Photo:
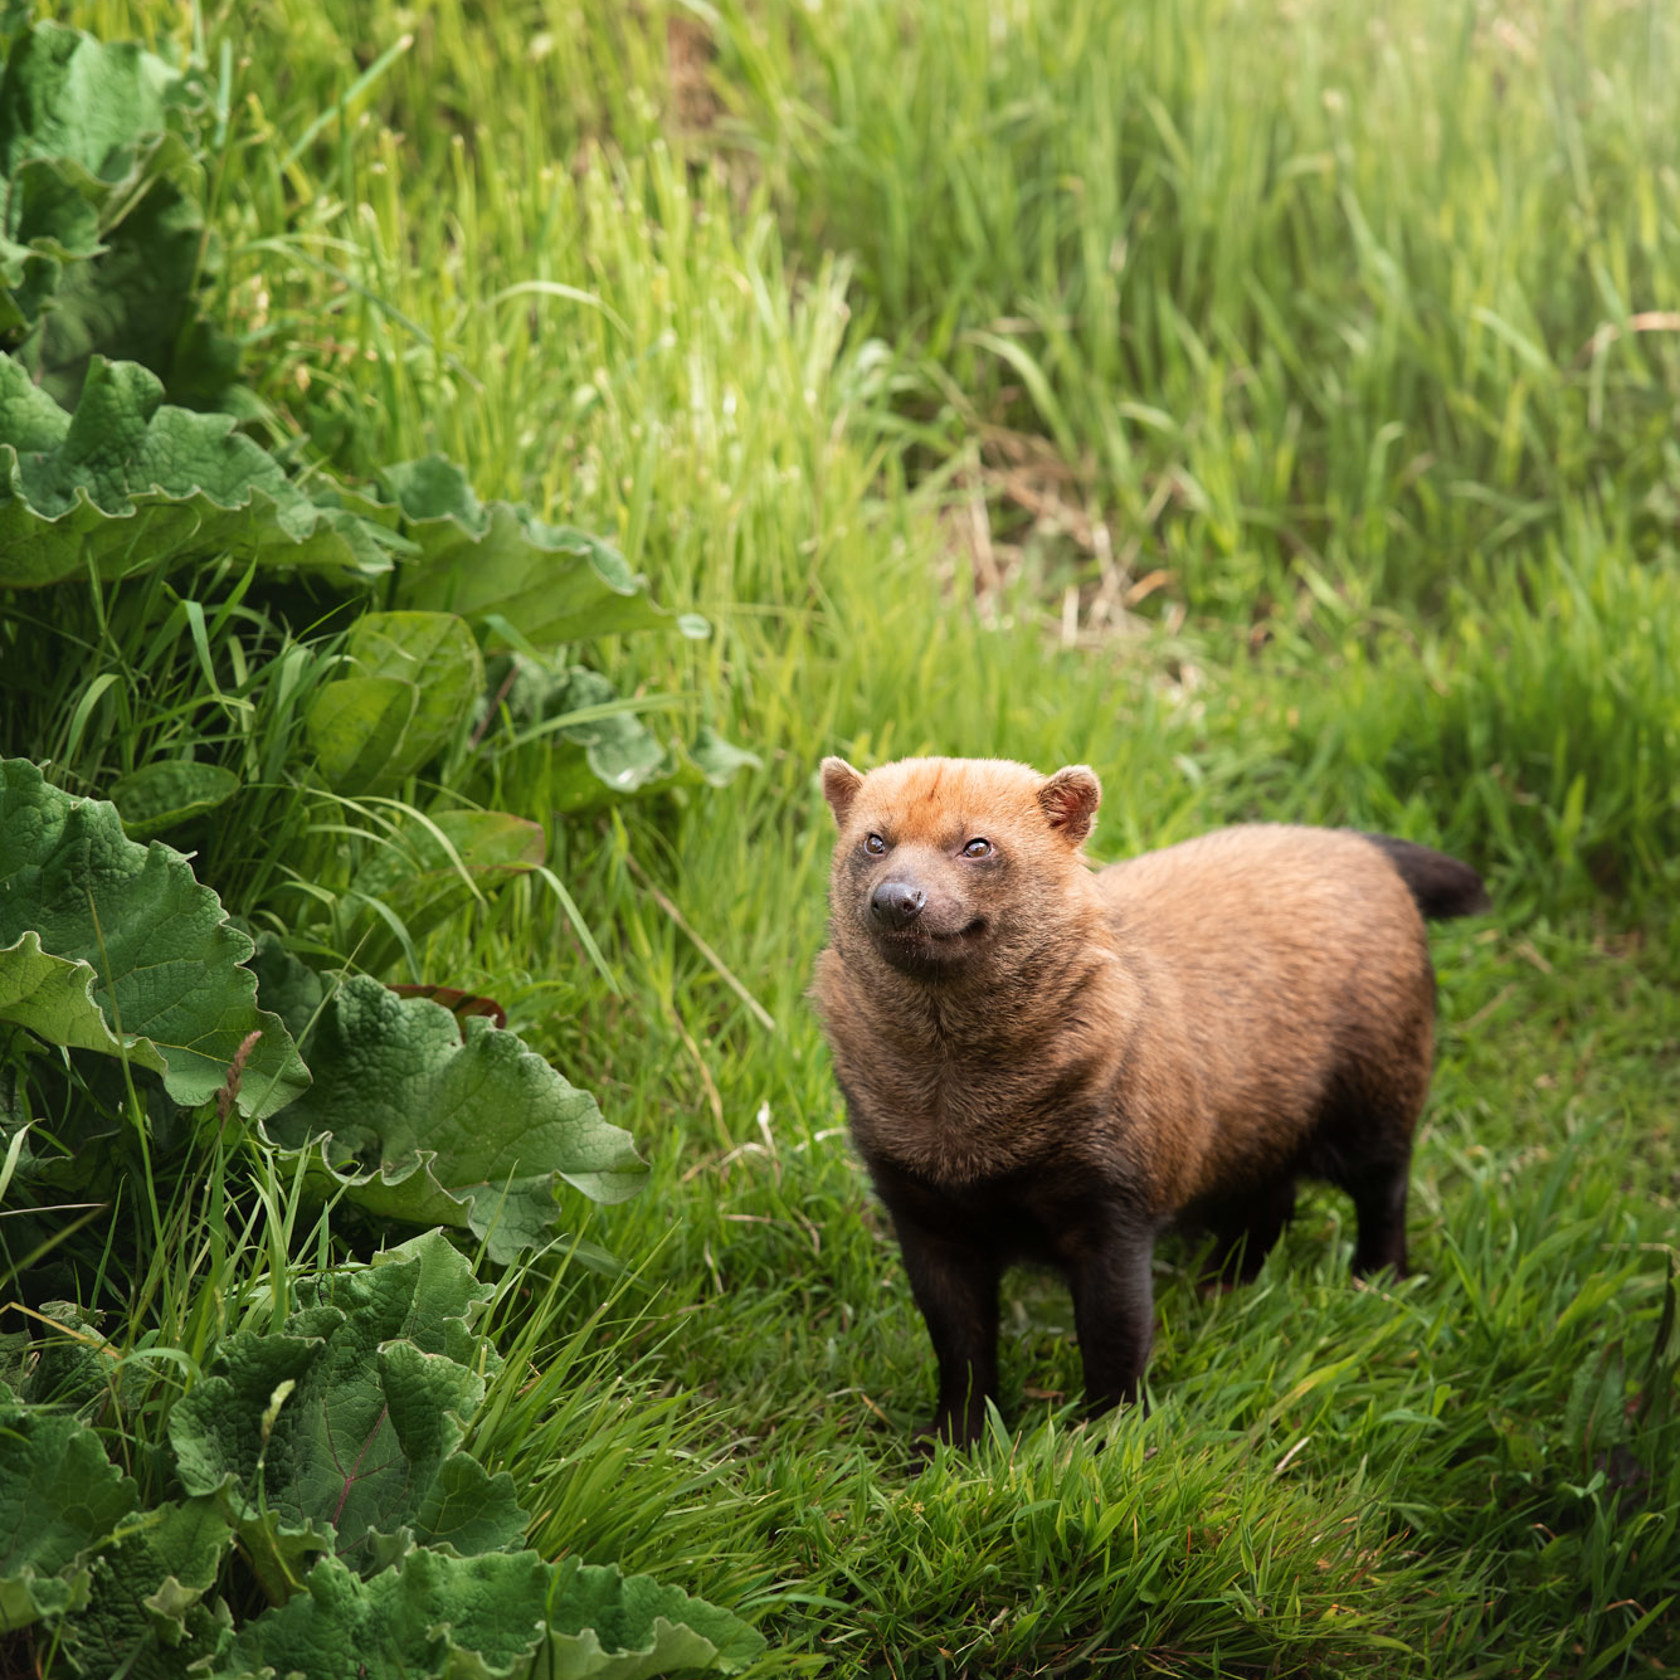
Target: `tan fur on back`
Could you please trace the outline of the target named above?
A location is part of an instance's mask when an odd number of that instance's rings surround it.
[[[1360,835],[1279,825],[1228,829],[1103,870],[1095,880],[1109,912],[1107,934],[1127,956],[1149,995],[1150,1032],[1140,1047],[1140,1075],[1155,1069],[1163,1086],[1195,1094],[1179,1113],[1161,1116],[1175,1136],[1158,1154],[1166,1199],[1179,1206],[1282,1166],[1304,1122],[1322,1112],[1331,1079],[1357,1080],[1413,1116],[1424,1098],[1432,1052],[1433,983],[1423,922],[1409,891],[1384,856]]]

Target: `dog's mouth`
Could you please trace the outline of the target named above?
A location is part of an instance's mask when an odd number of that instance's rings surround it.
[[[936,928],[919,918],[898,929],[876,926],[875,930],[878,936],[895,941],[909,943],[920,942],[953,943],[969,939],[984,931],[987,924],[984,917],[976,916],[962,926],[955,928]]]
[[[900,929],[873,927],[872,932],[879,949],[890,962],[911,968],[934,966],[961,959],[986,932],[987,924],[985,917],[976,916],[961,927],[940,929],[927,925],[919,919]]]

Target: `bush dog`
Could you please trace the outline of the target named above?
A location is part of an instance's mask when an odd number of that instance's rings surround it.
[[[1298,1176],[1325,1178],[1351,1194],[1358,1218],[1353,1272],[1406,1271],[1405,1213],[1411,1138],[1431,1077],[1435,988],[1423,920],[1485,911],[1482,881],[1470,866],[1417,844],[1354,832],[1275,825],[1236,826],[1093,872],[1080,855],[1101,798],[1097,775],[1080,765],[1047,776],[1002,760],[907,759],[866,774],[832,757],[822,763],[822,787],[840,829],[831,874],[831,944],[820,956],[814,987],[856,1143],[891,1220],[938,1359],[940,1396],[929,1431],[958,1444],[973,1440],[996,1388],[1000,1272],[1016,1259],[1052,1264],[1069,1277],[1088,1399],[1095,1411],[1135,1398],[1153,1335],[1151,1256],[1157,1236],[1171,1227],[1211,1229],[1232,1275],[1252,1277],[1292,1211]]]

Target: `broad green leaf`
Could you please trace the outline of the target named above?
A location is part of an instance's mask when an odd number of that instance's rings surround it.
[[[77,30],[48,23],[25,33],[12,45],[0,84],[0,169],[9,177],[28,158],[68,157],[100,181],[121,181],[132,167],[139,138],[163,130],[171,104],[177,102],[181,74],[134,42],[103,43]]]
[[[8,183],[8,204],[0,246],[0,336],[15,340],[37,320],[60,286],[66,265],[89,259],[102,249],[99,238],[101,204],[111,196],[111,189],[77,166],[62,160],[30,159],[17,169]]]
[[[556,805],[561,810],[573,811],[602,801],[604,793],[629,796],[669,772],[666,750],[636,715],[620,711],[558,728],[554,772],[557,784]],[[605,707],[620,698],[609,680],[595,671],[576,667],[568,672],[565,687],[548,704],[555,717]]]
[[[0,269],[0,309],[13,332],[32,322],[57,291],[65,264],[86,261],[104,250],[100,236],[129,210],[159,170],[161,151],[181,152],[178,138],[163,141],[170,93],[180,84],[179,74],[135,43],[106,43],[54,23],[23,32],[10,47],[0,81],[0,176],[7,184],[1,228],[7,247]]]
[[[91,1578],[86,1556],[136,1506],[136,1484],[110,1463],[96,1432],[70,1417],[19,1403],[8,1391],[0,1395],[0,1633],[11,1632],[38,1619],[82,1608],[87,1602]]]
[[[232,796],[241,787],[238,776],[219,766],[185,759],[151,763],[113,783],[106,792],[121,813],[124,829],[131,839],[143,840],[214,808]]]
[[[400,998],[368,976],[349,979],[325,1006],[305,1047],[315,1082],[306,1097],[274,1117],[267,1134],[284,1149],[311,1151],[315,1173],[353,1202],[387,1218],[468,1229],[484,1240],[498,1264],[557,1235],[559,1183],[563,1180],[597,1201],[618,1201],[636,1192],[646,1171],[625,1131],[604,1121],[592,1096],[575,1088],[515,1036],[476,1016],[462,1021],[425,998]]]
[[[280,1015],[295,1042],[302,1042],[325,995],[325,987],[319,974],[292,955],[275,933],[265,932],[257,935],[255,952],[249,963],[258,978],[260,1004]]]
[[[654,605],[620,553],[598,538],[578,530],[546,524],[523,507],[505,502],[479,503],[461,470],[439,455],[383,470],[379,480],[385,495],[402,509],[404,535],[418,546],[421,560],[401,574],[396,593],[403,607],[453,612],[478,623],[495,614],[514,624],[529,642],[542,646],[640,629],[692,629]]]
[[[436,754],[468,717],[484,686],[484,667],[476,642],[466,622],[452,613],[412,612],[371,612],[358,619],[347,638],[346,654],[363,675],[399,678],[415,685],[420,697],[404,738],[397,775],[406,775]]]
[[[317,692],[306,716],[306,733],[328,784],[340,791],[354,793],[368,790],[380,782],[394,779],[392,767],[419,702],[419,691],[413,683],[389,676],[355,676],[328,682]]]
[[[760,769],[762,761],[754,753],[733,745],[709,726],[701,726],[688,750],[689,759],[703,781],[710,786],[721,788],[727,786],[742,769]]]
[[[524,1680],[545,1640],[544,1616],[551,1568],[533,1553],[494,1553],[464,1558],[417,1549],[366,1581],[334,1557],[325,1559],[310,1572],[305,1591],[247,1623],[209,1673],[219,1680],[268,1680],[272,1675],[358,1676],[360,1680]]]
[[[140,1680],[157,1680],[180,1673],[215,1623],[199,1603],[213,1586],[236,1538],[221,1492],[168,1503],[134,1514],[92,1560],[91,1597],[84,1611],[63,1625],[64,1645],[84,1674],[122,1674]]]
[[[186,1609],[213,1585],[232,1538],[223,1501],[218,1494],[171,1502],[145,1512],[145,1521],[128,1530],[107,1558],[129,1592],[138,1594],[154,1629],[168,1645],[180,1643]],[[96,1586],[95,1603],[101,1596]]]
[[[400,1544],[449,1545],[459,1551],[503,1549],[518,1542],[526,1524],[507,1474],[492,1476],[460,1449],[464,1423],[482,1400],[485,1380],[473,1366],[491,1356],[469,1325],[488,1289],[472,1279],[469,1265],[438,1232],[385,1254],[383,1265],[335,1273],[299,1291],[307,1304],[288,1319],[283,1333],[237,1332],[221,1345],[212,1373],[176,1404],[168,1427],[182,1484],[192,1493],[212,1493],[230,1478],[246,1515],[263,1517],[268,1527],[240,1528],[265,1585],[277,1599],[289,1590],[281,1547],[307,1536],[316,1550],[329,1539],[335,1556],[365,1570],[394,1548],[377,1546],[380,1537],[406,1536]]]
[[[19,358],[49,395],[68,408],[79,400],[95,356],[141,364],[159,376],[171,401],[198,410],[226,407],[239,367],[239,345],[197,314],[196,292],[212,275],[217,242],[205,232],[197,167],[186,158],[184,149],[171,137],[157,147],[152,168],[170,170],[170,178],[152,180],[141,201],[103,234],[102,249],[91,260],[68,266],[30,337],[18,349]]]
[[[135,1034],[122,1041],[112,1032],[104,1009],[93,994],[100,976],[87,961],[58,957],[42,951],[39,934],[31,928],[9,946],[0,948],[0,1023],[24,1027],[47,1042],[119,1057],[125,1054],[135,1064],[161,1074],[167,1072],[167,1063],[158,1047]]]
[[[703,1669],[732,1673],[756,1659],[765,1649],[764,1637],[730,1613],[645,1575],[624,1576],[616,1566],[589,1566],[570,1556],[559,1563],[548,1615],[552,1636],[547,1668],[539,1664],[534,1672],[551,1680],[637,1680],[678,1670]]]
[[[404,606],[449,611],[480,622],[493,613],[518,626],[528,641],[541,647],[641,630],[677,628],[673,617],[654,605],[617,551],[591,534],[571,528],[547,525],[500,501],[490,506],[486,531],[476,536],[455,526],[453,521],[405,522],[404,533],[421,550],[422,562],[404,574],[397,593]]]
[[[342,510],[320,507],[291,484],[274,458],[236,430],[228,414],[198,414],[164,404],[161,382],[142,366],[94,357],[73,416],[34,385],[21,362],[0,356],[0,586],[33,587],[93,571],[112,579],[209,555],[230,554],[296,567],[326,567],[373,573],[390,568],[389,542],[378,526]]]
[[[250,939],[230,926],[215,894],[195,881],[188,860],[156,840],[145,847],[126,838],[116,809],[109,802],[75,798],[48,784],[36,765],[0,759],[0,998],[14,997],[12,1018],[56,1042],[117,1055],[119,1035],[130,1059],[160,1072],[170,1097],[189,1108],[214,1098],[251,1032],[262,1034],[247,1053],[237,1099],[240,1112],[259,1118],[274,1112],[305,1088],[309,1076],[281,1020],[255,1007],[256,977],[246,965],[253,949]],[[107,1026],[108,1042],[102,1042],[82,1000],[88,1000]],[[74,984],[63,965],[44,971],[42,955],[74,968]]]
[[[211,1673],[232,1680],[291,1673],[325,1676],[360,1673],[370,1680],[441,1676],[454,1680],[633,1680],[679,1672],[735,1672],[764,1651],[763,1637],[728,1613],[643,1577],[623,1578],[616,1569],[582,1566],[573,1558],[551,1565],[532,1552],[456,1558],[415,1550],[393,1568],[364,1581],[330,1558],[310,1574],[307,1592],[247,1624]]]
[[[0,82],[0,177],[7,184],[0,230],[0,337],[25,335],[14,353],[48,394],[67,405],[76,401],[93,354],[142,362],[163,378],[173,398],[208,405],[237,371],[237,345],[195,315],[194,290],[215,267],[215,244],[204,233],[202,173],[181,133],[166,130],[188,100],[188,79],[134,42],[105,43],[78,31],[46,22],[22,34],[12,46]]]
[[[383,468],[377,477],[384,496],[399,508],[404,519],[414,523],[450,519],[469,535],[482,535],[489,527],[489,514],[460,467],[439,453],[428,457]]]
[[[273,1508],[254,1508],[241,1497],[236,1516],[236,1529],[241,1550],[270,1603],[283,1603],[298,1590],[317,1561],[334,1550],[334,1532],[330,1525],[321,1526],[312,1518],[297,1519]]]
[[[416,943],[453,913],[498,884],[543,865],[547,843],[541,826],[502,812],[444,811],[430,813],[424,822],[411,819],[398,825],[353,879],[346,900],[353,915],[341,935],[345,949],[355,949],[360,967],[377,973],[396,959],[401,947],[386,919],[366,902],[375,899],[404,925],[411,941]]]
[[[347,638],[345,654],[352,673],[321,688],[306,719],[310,742],[331,785],[349,793],[388,788],[435,756],[467,721],[484,685],[483,663],[471,631],[463,619],[449,613],[381,612],[361,616]]]

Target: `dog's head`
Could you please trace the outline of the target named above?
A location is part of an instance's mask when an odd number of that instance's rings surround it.
[[[835,944],[848,956],[871,952],[902,974],[932,982],[1009,963],[1059,937],[1088,877],[1080,854],[1100,801],[1100,782],[1089,768],[1075,765],[1046,776],[1011,760],[905,759],[863,774],[840,758],[827,758],[822,763],[822,788],[840,829],[830,882]]]

